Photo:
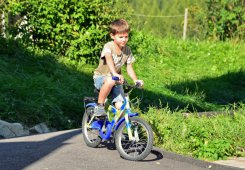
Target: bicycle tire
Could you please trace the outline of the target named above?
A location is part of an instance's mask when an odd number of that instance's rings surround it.
[[[126,127],[126,122],[123,122],[119,127],[116,133],[115,143],[117,150],[122,158],[132,161],[137,161],[145,159],[150,153],[152,149],[153,145],[153,133],[152,129],[148,123],[147,123],[142,119],[138,117],[131,117],[130,120],[132,133],[133,133],[138,133],[139,138],[138,136],[139,141],[129,141],[128,135]],[[143,127],[142,132],[137,132],[141,130],[140,128],[138,131],[139,125]],[[135,153],[132,152],[135,151]]]
[[[90,107],[86,108],[86,111],[83,116],[82,125],[82,132],[84,140],[87,146],[95,148],[96,147],[100,144],[102,140],[100,136],[99,135],[99,130],[89,128],[87,124],[91,119],[92,117],[92,115],[94,111],[94,107]],[[94,136],[93,138],[90,138],[90,133],[95,135]]]

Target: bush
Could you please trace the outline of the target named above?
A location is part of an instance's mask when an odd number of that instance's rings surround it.
[[[245,6],[245,1],[237,0],[229,1],[231,0],[209,0],[206,2],[208,7],[207,12],[207,19],[208,27],[209,31],[208,32],[209,36],[214,37],[220,40],[233,39],[235,39],[244,40],[245,36],[244,35],[245,25],[244,20],[245,22],[245,14],[244,16],[245,11],[244,4]]]
[[[65,55],[73,59],[85,59],[90,62],[94,62],[98,60],[99,53],[104,42],[108,40],[107,31],[108,26],[111,21],[121,16],[127,17],[127,11],[116,8],[117,4],[123,4],[117,0],[110,1],[102,0],[70,0],[66,1],[54,0],[31,0],[15,1],[9,0],[6,2],[7,6],[7,10],[14,16],[18,15],[26,17],[26,22],[22,22],[22,26],[18,25],[13,26],[19,30],[15,34],[21,34],[23,39],[25,37],[25,43],[30,43],[40,48],[49,50],[57,53],[61,55]],[[30,42],[30,36],[32,37]]]

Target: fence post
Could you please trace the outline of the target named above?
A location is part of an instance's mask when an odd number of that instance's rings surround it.
[[[2,37],[6,37],[6,32],[5,34],[6,29],[5,22],[5,17],[4,12],[2,12],[1,17],[2,33],[0,33],[4,36]]]
[[[183,33],[183,40],[187,39],[186,38],[187,27],[188,17],[188,8],[185,8],[184,22]]]

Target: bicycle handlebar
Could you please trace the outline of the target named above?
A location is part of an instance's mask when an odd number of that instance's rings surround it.
[[[131,92],[132,90],[136,88],[141,89],[141,87],[142,87],[140,82],[136,82],[136,84],[134,85],[129,85],[127,81],[125,80],[123,84],[124,88],[125,95],[126,94],[132,93]],[[119,81],[119,77],[113,76],[112,75],[112,80]],[[142,92],[141,96],[139,100],[140,102],[143,98],[143,91],[140,92]],[[132,104],[132,101],[131,102]]]
[[[129,85],[126,80],[125,80],[123,84],[125,86],[130,89],[136,88],[140,88],[141,87],[141,83],[140,82],[136,82],[136,84],[134,85]],[[112,76],[112,80],[119,81],[119,77],[116,76]]]

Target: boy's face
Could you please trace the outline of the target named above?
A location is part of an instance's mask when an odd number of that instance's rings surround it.
[[[120,49],[121,48],[123,47],[127,44],[128,40],[128,33],[126,32],[124,33],[122,33],[110,34],[112,39],[114,40],[114,43],[116,43]]]

